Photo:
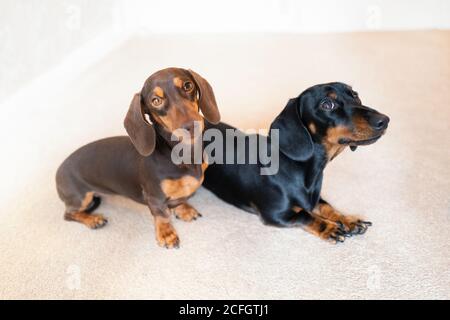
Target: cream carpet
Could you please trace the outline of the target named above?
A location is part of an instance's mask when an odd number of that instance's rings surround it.
[[[449,102],[450,74],[450,31],[363,33],[327,35],[204,35],[135,37],[60,91],[52,88],[37,96],[30,96],[26,104],[1,107],[2,133],[0,232],[0,298],[82,298],[229,299],[286,299],[385,299],[450,298],[450,179]],[[390,115],[391,121],[387,134],[375,145],[360,148],[355,152],[346,151],[326,168],[323,195],[338,209],[363,216],[375,224],[365,235],[348,239],[344,244],[332,246],[298,229],[279,229],[263,226],[257,218],[222,202],[205,189],[200,189],[191,201],[204,217],[192,223],[173,220],[182,242],[179,250],[160,249],[155,243],[152,218],[145,207],[120,197],[107,197],[98,211],[109,217],[109,224],[103,229],[92,231],[79,224],[63,220],[63,205],[55,193],[54,176],[57,166],[74,149],[94,139],[125,133],[122,121],[132,96],[150,73],[167,66],[191,67],[209,80],[215,90],[224,121],[243,128],[266,128],[289,99],[311,85],[336,80],[351,84],[360,94],[364,103]]]

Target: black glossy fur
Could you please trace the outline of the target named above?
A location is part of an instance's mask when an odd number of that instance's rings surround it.
[[[300,226],[317,235],[333,241],[343,241],[343,237],[364,232],[371,223],[341,215],[325,202],[320,196],[324,169],[327,164],[348,145],[354,150],[356,146],[373,143],[383,134],[389,122],[389,118],[373,109],[363,106],[356,92],[348,85],[341,83],[328,83],[309,88],[298,97],[290,100],[284,109],[271,125],[271,129],[279,129],[280,140],[279,171],[274,175],[260,175],[261,163],[255,164],[211,164],[206,171],[203,185],[222,199],[242,209],[260,215],[264,223],[281,227]],[[214,125],[208,124],[207,128],[218,128],[225,136],[225,130],[234,128],[224,123]],[[271,144],[270,137],[258,136],[259,139],[268,139]]]

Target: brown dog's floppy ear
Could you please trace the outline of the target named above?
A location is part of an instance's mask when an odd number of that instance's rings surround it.
[[[271,125],[271,129],[279,129],[279,147],[280,151],[290,158],[296,161],[304,161],[310,158],[313,152],[313,144],[312,139],[308,131],[304,125],[299,114],[300,102],[301,97],[290,99],[287,105],[274,121]]]
[[[203,114],[208,121],[213,124],[216,124],[220,122],[220,115],[212,88],[208,82],[202,77],[198,74],[192,70],[188,70],[189,74],[190,73],[199,89],[199,106]]]
[[[142,106],[142,98],[140,92],[134,95],[132,100],[128,111],[124,121],[124,125],[127,132],[133,144],[139,153],[143,156],[149,156],[154,150],[156,141],[155,140],[155,132],[153,127],[145,118]]]

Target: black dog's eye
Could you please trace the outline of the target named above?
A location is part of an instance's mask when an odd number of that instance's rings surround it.
[[[192,82],[188,81],[187,81],[183,83],[183,89],[187,92],[191,92],[193,90],[194,86]]]
[[[321,108],[322,108],[326,110],[334,110],[336,107],[337,106],[335,102],[330,99],[328,99],[324,100],[321,104]]]
[[[158,97],[153,97],[151,101],[152,105],[155,107],[157,107],[161,105],[162,103],[162,99]]]

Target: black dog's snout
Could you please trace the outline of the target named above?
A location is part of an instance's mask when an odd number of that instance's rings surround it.
[[[388,116],[381,114],[374,114],[376,115],[372,115],[369,120],[369,124],[376,130],[382,130],[386,129],[390,120]]]

